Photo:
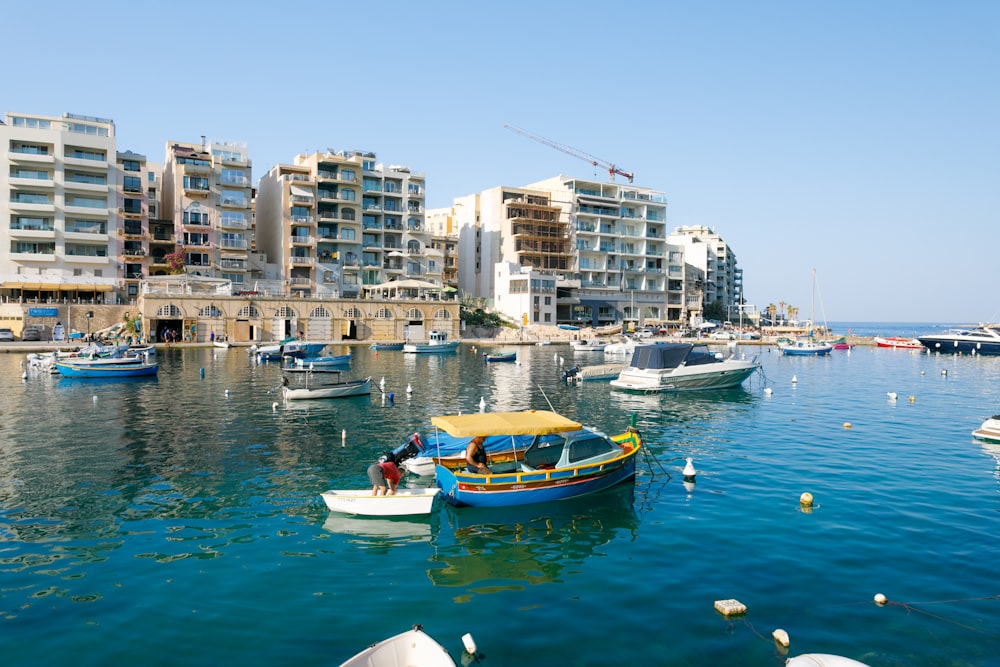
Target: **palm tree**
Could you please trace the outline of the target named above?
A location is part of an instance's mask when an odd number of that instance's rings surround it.
[[[784,321],[786,318],[785,314],[786,302],[782,301],[779,301],[779,306],[782,319]]]
[[[792,320],[796,320],[799,312],[799,308],[789,305],[788,308],[789,318]]]
[[[771,322],[772,326],[775,324],[775,320],[777,309],[776,305],[772,303],[765,308]]]

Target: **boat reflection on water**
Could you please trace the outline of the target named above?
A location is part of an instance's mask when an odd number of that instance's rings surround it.
[[[597,549],[623,536],[630,541],[635,539],[640,521],[633,507],[635,486],[629,482],[595,494],[555,502],[499,508],[453,508],[447,505],[442,515],[442,526],[449,525],[453,531],[441,530],[435,542],[435,553],[430,559],[429,577],[436,586],[459,587],[478,586],[477,593],[487,593],[559,581],[565,568],[575,566],[594,554]]]
[[[430,542],[436,521],[433,515],[417,518],[410,516],[403,518],[374,518],[331,512],[323,524],[324,530],[334,533],[351,535],[360,538],[371,538],[371,544]]]

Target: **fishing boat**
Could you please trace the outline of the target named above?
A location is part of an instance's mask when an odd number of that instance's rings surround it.
[[[298,388],[288,386],[287,378],[283,378],[282,391],[284,401],[299,400],[341,398],[366,395],[371,395],[372,377],[367,378],[333,383],[324,383],[309,385],[308,374],[305,386]]]
[[[741,359],[733,355],[725,357],[711,353],[706,344],[682,343],[657,343],[637,347],[629,364],[610,384],[613,388],[636,392],[651,393],[670,391],[680,391],[722,389],[738,386],[761,366],[755,359]]]
[[[329,490],[320,494],[331,511],[364,516],[390,516],[425,515],[431,512],[441,489],[434,487],[428,488],[396,488],[396,494],[373,496],[371,488],[360,490]]]
[[[532,441],[522,455],[507,466],[493,465],[487,474],[472,473],[439,465],[435,468],[436,482],[445,501],[456,506],[495,507],[520,505],[578,497],[608,488],[622,482],[634,480],[636,457],[643,443],[640,433],[631,425],[624,433],[611,437],[553,412],[528,410],[530,411],[438,416],[431,419],[435,427],[455,437],[532,435]]]
[[[606,345],[603,351],[606,357],[618,357],[622,356],[629,357],[633,354],[636,348],[640,343],[638,339],[625,335],[620,339]]]
[[[989,417],[977,430],[972,432],[972,436],[976,439],[981,441],[995,443],[1000,443],[1000,414]]]
[[[930,351],[946,354],[963,354],[993,356],[1000,356],[1000,324],[990,324],[970,328],[958,329],[953,329],[941,334],[930,334],[917,337],[920,343]]]
[[[121,378],[155,376],[158,371],[158,363],[152,362],[96,364],[78,363],[74,361],[56,361],[54,365],[56,370],[64,377],[83,378]]]
[[[340,667],[456,667],[455,662],[444,648],[428,635],[424,633],[421,625],[415,625],[413,629],[378,642],[372,645],[341,664]]]
[[[301,368],[338,366],[349,365],[351,360],[351,354],[316,357],[294,357],[294,365]]]
[[[918,338],[892,337],[879,337],[877,336],[872,338],[877,347],[900,349],[914,349],[923,350],[924,347]]]
[[[428,340],[423,342],[409,343],[404,344],[403,351],[407,353],[447,353],[456,351],[460,343],[458,340],[448,340],[448,336],[447,332],[434,330],[430,332]]]
[[[484,353],[483,355],[486,363],[502,362],[512,362],[516,361],[516,352],[509,352],[501,353],[497,353]]]
[[[603,352],[609,343],[609,341],[602,339],[581,339],[572,342],[571,346],[574,352]]]

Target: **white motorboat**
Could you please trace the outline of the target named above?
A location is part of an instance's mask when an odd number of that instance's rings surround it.
[[[287,378],[283,379],[282,394],[285,401],[295,400],[341,398],[354,396],[371,395],[372,377],[342,382],[319,384],[311,386],[307,383],[303,388],[293,388],[287,385]]]
[[[1000,443],[1000,414],[989,417],[977,430],[972,432],[972,436],[977,440],[994,443]]]
[[[635,348],[640,344],[637,339],[625,336],[620,339],[607,345],[603,350],[606,357],[611,356],[619,357],[624,356],[630,357],[634,352]]]
[[[779,340],[777,344],[782,353],[787,356],[822,356],[829,355],[833,349],[833,344],[815,340],[807,336],[788,340]]]
[[[721,389],[738,386],[761,366],[755,359],[739,359],[734,356],[725,357],[711,353],[706,344],[676,343],[658,343],[638,346],[628,367],[621,371],[617,379],[611,381],[611,387],[631,391],[649,393],[655,392]]]
[[[804,654],[790,658],[785,663],[786,667],[869,667],[865,664],[846,657],[828,654],[811,653],[813,654]]]
[[[574,352],[603,352],[609,343],[609,341],[602,339],[582,339],[571,342],[571,345]]]
[[[930,351],[945,354],[962,354],[995,356],[1000,355],[1000,325],[979,325],[981,326],[964,329],[955,329],[939,334],[930,334],[917,337],[919,342]]]
[[[339,667],[456,667],[456,664],[445,649],[428,635],[424,633],[420,625],[415,625],[413,629],[378,642],[344,662]]]
[[[373,495],[371,489],[355,490],[329,490],[321,494],[328,508],[333,511],[364,516],[408,516],[430,514],[440,491],[437,487],[418,487],[416,488],[397,488],[395,495]]]

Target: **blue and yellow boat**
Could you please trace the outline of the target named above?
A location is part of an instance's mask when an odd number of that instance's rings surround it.
[[[568,499],[600,491],[626,481],[634,481],[636,457],[643,443],[640,433],[631,425],[622,435],[610,436],[553,412],[529,410],[529,411],[441,416],[432,418],[432,425],[454,437],[511,436],[513,449],[515,436],[533,436],[531,444],[506,465],[491,465],[489,473],[483,474],[457,470],[438,464],[435,469],[436,481],[445,501],[456,506],[501,507]]]

